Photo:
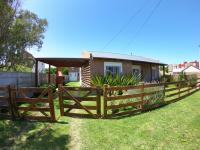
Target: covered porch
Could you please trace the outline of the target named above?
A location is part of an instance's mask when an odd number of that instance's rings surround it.
[[[85,58],[35,58],[35,86],[38,87],[38,79],[39,75],[38,68],[38,62],[42,62],[43,63],[48,64],[48,84],[52,83],[51,82],[50,78],[51,76],[50,72],[51,66],[53,66],[57,68],[57,69],[61,67],[74,67],[79,68],[84,66],[88,66],[89,64],[89,59]]]

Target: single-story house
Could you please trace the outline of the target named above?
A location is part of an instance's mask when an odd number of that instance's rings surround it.
[[[141,74],[143,78],[144,81],[149,82],[154,81],[158,81],[158,80],[160,76],[159,69],[161,65],[163,69],[166,64],[162,63],[158,60],[148,58],[139,56],[131,55],[126,55],[113,53],[101,52],[90,52],[86,51],[82,53],[82,58],[35,58],[36,62],[35,73],[35,85],[38,86],[38,62],[42,62],[48,64],[49,64],[49,71],[51,66],[60,67],[73,67],[78,68],[80,69],[79,78],[79,82],[80,81],[82,86],[91,86],[91,82],[92,76],[97,74],[100,75],[106,75],[107,73],[116,74]],[[50,79],[49,81],[50,84]],[[50,78],[50,74],[49,77]]]
[[[139,56],[131,55],[126,55],[114,53],[100,52],[90,52],[86,51],[82,53],[82,57],[84,58],[88,58],[89,60],[89,65],[87,66],[83,66],[81,69],[81,81],[83,86],[90,86],[91,84],[91,80],[92,76],[97,74],[100,75],[106,75],[108,72],[112,74],[141,74],[141,77],[142,75],[144,81],[149,82],[154,81],[158,81],[160,77],[159,70],[159,66],[163,66],[167,64],[162,63],[158,60],[148,58]]]

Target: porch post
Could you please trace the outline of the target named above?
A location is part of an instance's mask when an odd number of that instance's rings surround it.
[[[165,80],[165,65],[161,66],[163,67],[163,77]]]
[[[150,71],[151,83],[152,81],[152,64],[150,64]]]
[[[36,58],[35,69],[35,86],[38,87],[38,60]]]
[[[51,80],[50,69],[51,71],[51,65],[49,63],[48,74],[48,84],[50,84]]]

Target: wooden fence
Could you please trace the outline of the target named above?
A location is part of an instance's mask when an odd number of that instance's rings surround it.
[[[14,88],[10,88],[10,86],[5,86],[7,87],[0,87],[0,91],[4,90],[6,96],[4,96],[0,97],[1,102],[0,105],[1,111],[4,111],[1,116],[14,119],[39,120],[40,121],[56,121],[55,116],[53,98],[53,93],[51,87],[46,88],[32,87]],[[7,113],[4,112],[7,111]]]
[[[164,105],[174,102],[183,98],[193,93],[199,89],[199,85],[198,85],[200,82],[194,84],[190,84],[192,83],[188,81],[183,81],[179,82],[162,83],[156,84],[145,84],[134,86],[111,86],[113,87],[106,85],[104,87],[104,118],[113,118],[113,117],[129,115],[138,113]]]
[[[11,91],[11,95],[16,111],[17,114],[16,117],[21,119],[36,120],[40,120],[55,121],[55,115],[53,97],[53,93],[51,88],[50,86],[47,88],[31,87],[27,87],[16,89],[12,89]]]
[[[97,87],[71,87],[59,86],[58,91],[54,94],[50,85],[48,88],[30,87],[16,88],[12,88],[9,86],[4,86],[0,87],[0,118],[6,118],[19,119],[56,121],[54,106],[54,100],[59,96],[60,112],[61,116],[79,117],[94,118],[112,118],[124,116],[132,114],[136,114],[145,111],[171,103],[181,99],[199,90],[200,86],[200,82],[194,83],[187,81],[183,81],[179,82],[175,82],[154,84],[143,84],[135,86],[111,86],[105,85],[103,90]],[[103,98],[101,101],[101,95],[103,93]],[[56,94],[58,95],[56,98]]]
[[[60,110],[61,116],[81,117],[92,118],[100,118],[101,116],[101,96],[100,94],[101,90],[100,88],[86,87],[68,87],[60,86],[59,89],[59,96]],[[78,112],[76,111],[79,110]]]

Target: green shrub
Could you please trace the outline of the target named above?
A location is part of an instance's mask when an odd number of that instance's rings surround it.
[[[114,76],[110,74],[105,75],[107,76],[99,75],[95,75],[93,76],[91,81],[92,83],[92,85],[97,86],[103,87],[104,84],[107,84],[111,86],[120,86],[135,85],[139,84],[139,83],[141,80],[141,75],[135,76],[137,75],[128,74],[122,75],[118,75],[118,74]]]
[[[148,109],[151,108],[156,105],[161,105],[165,103],[164,98],[164,91],[163,93],[164,87],[152,87],[147,89],[144,91],[148,93],[149,92],[156,91],[156,93],[152,95],[148,96],[145,96],[144,99],[145,103],[144,104],[144,109]]]
[[[50,86],[51,86],[51,87],[53,91],[54,92],[55,92],[57,88],[55,84],[51,83],[52,84],[44,84],[39,87],[41,87],[46,88]]]
[[[193,75],[188,75],[186,76],[187,80],[188,82],[189,80],[189,86],[193,87],[194,86],[197,84],[198,78],[196,74],[191,74]]]
[[[160,79],[160,82],[172,82],[176,81],[176,80],[175,76],[171,75],[164,75],[166,76],[162,76]]]
[[[186,76],[184,72],[181,72],[178,76],[178,81],[182,81],[186,80]]]

